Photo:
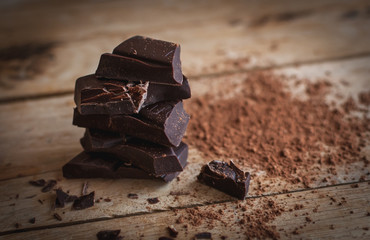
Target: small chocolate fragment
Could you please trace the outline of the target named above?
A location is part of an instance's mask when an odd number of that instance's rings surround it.
[[[15,223],[15,228],[17,228],[17,229],[21,227],[22,225],[19,223]]]
[[[190,118],[183,108],[182,102],[167,101],[165,102],[160,102],[146,107],[141,110],[138,115],[116,115],[112,116],[106,115],[81,115],[75,108],[73,120],[73,124],[80,127],[97,129],[107,131],[119,132],[124,135],[129,135],[133,137],[142,139],[167,146],[179,146],[181,140],[184,135]]]
[[[90,194],[81,196],[74,200],[73,205],[73,209],[78,210],[80,210],[88,208],[94,206],[94,198],[95,192],[91,192]]]
[[[170,191],[169,195],[175,196],[188,195],[190,194],[190,192],[184,191]]]
[[[155,198],[148,198],[147,200],[149,204],[154,204],[159,203],[159,199],[157,197]]]
[[[132,166],[125,166],[124,163],[115,157],[108,154],[90,153],[82,152],[79,154],[69,162],[63,166],[63,176],[67,178],[108,178],[112,179],[119,178],[128,178],[151,179],[155,178],[164,180],[166,182],[170,181],[177,177],[180,172],[178,172],[156,176],[148,173],[139,168]],[[184,168],[187,163],[188,150],[188,146],[183,143],[180,146],[174,149],[177,156],[183,168]]]
[[[83,185],[81,193],[83,194],[81,195],[86,195],[87,193],[88,186],[88,182],[86,180]]]
[[[167,228],[170,235],[172,237],[176,238],[178,234],[179,233],[173,225],[169,226]]]
[[[138,199],[138,195],[134,193],[129,193],[127,196],[128,198],[133,199]]]
[[[29,222],[29,223],[34,224],[36,222],[36,218],[34,217],[30,219]]]
[[[211,161],[211,162],[203,166],[199,175],[198,176],[198,180],[208,185],[226,193],[239,199],[244,200],[247,194],[249,186],[250,178],[250,173],[241,171],[238,167],[237,168],[231,160],[229,165],[225,162],[219,161]]]
[[[43,179],[38,179],[40,180],[32,180],[28,182],[31,184],[31,185],[41,187],[45,185],[46,183],[47,182]]]
[[[120,231],[121,230],[104,230],[106,231],[101,231],[97,233],[97,236],[98,240],[120,240],[124,238],[120,236],[119,237]]]
[[[123,137],[111,134],[112,133],[91,129],[86,129],[85,135],[81,140],[81,144],[86,152],[98,152],[109,153],[115,156],[122,161],[132,164],[132,165],[140,168],[149,173],[156,175],[166,174],[168,173],[182,171],[183,168],[173,148],[155,144],[137,139],[129,138],[124,139]]]
[[[48,192],[58,183],[54,180],[49,180],[46,185],[47,186],[43,187],[41,191],[44,192]]]
[[[53,213],[55,214],[53,215],[55,219],[59,220],[57,221],[62,221],[62,217],[57,213]]]
[[[112,80],[99,80],[92,74],[80,78],[76,80],[74,99],[79,113],[83,115],[106,114],[110,115],[123,114],[131,114],[138,113],[143,107],[162,101],[179,100],[189,98],[191,95],[189,84],[185,76],[182,85],[167,85],[145,82],[147,83],[136,83],[124,81]]]
[[[208,232],[201,232],[203,233],[199,233],[195,235],[195,239],[212,239],[212,234]]]
[[[70,202],[72,202],[77,199],[77,196],[67,194],[60,188],[56,190],[56,194],[55,207],[57,208],[61,208],[65,206],[65,203]]]

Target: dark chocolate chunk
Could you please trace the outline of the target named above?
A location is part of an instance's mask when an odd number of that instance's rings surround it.
[[[208,185],[226,193],[233,196],[243,200],[246,196],[248,191],[250,179],[250,174],[239,169],[231,160],[229,165],[225,162],[219,161],[211,161],[211,162],[203,166],[199,175],[198,176],[198,180]]]
[[[46,183],[47,182],[43,179],[38,179],[40,180],[34,180],[36,181],[33,180],[29,181],[30,184],[36,186],[41,187],[45,185]]]
[[[104,78],[109,79],[131,81],[144,82],[146,81],[159,83],[173,85],[181,85],[183,81],[183,76],[181,70],[175,69],[170,65],[167,65],[155,63],[152,62],[139,60],[131,57],[122,56],[114,54],[106,53],[101,56],[98,67],[95,74],[98,78]]]
[[[112,80],[99,80],[92,74],[79,78],[76,82],[74,99],[79,113],[83,115],[100,114],[116,115],[117,114],[131,114],[138,113],[141,109],[143,107],[162,101],[179,100],[189,98],[191,96],[189,84],[185,76],[182,85],[167,85],[152,83],[136,83],[124,81]]]
[[[34,217],[30,219],[29,222],[29,223],[34,224],[36,222],[36,218]]]
[[[77,199],[77,196],[67,194],[60,188],[56,190],[56,194],[55,207],[57,208],[61,208],[65,206],[65,203],[70,202],[72,202]]]
[[[212,234],[208,232],[201,232],[203,233],[199,233],[195,235],[195,239],[212,239]]]
[[[57,221],[62,221],[62,217],[57,213],[53,213],[55,214],[53,215],[55,219],[59,220]]]
[[[129,193],[127,196],[128,198],[133,199],[138,199],[138,195],[134,193]]]
[[[99,130],[86,129],[85,135],[81,140],[81,144],[86,152],[98,152],[109,153],[115,156],[124,162],[130,163],[134,166],[138,167],[149,173],[157,175],[175,172],[182,171],[183,169],[175,152],[173,147],[168,147],[136,139],[130,138],[123,139],[123,137],[118,136],[114,136],[108,132],[103,132]],[[121,140],[121,143],[118,141]]]
[[[90,194],[81,196],[74,200],[73,205],[73,209],[78,210],[80,210],[88,208],[94,206],[94,198],[95,192],[91,192]]]
[[[159,203],[159,199],[157,197],[155,198],[148,198],[147,200],[149,204],[154,204]]]
[[[172,237],[176,238],[178,234],[179,233],[173,225],[169,226],[167,228],[170,235]]]
[[[120,231],[121,230],[104,230],[106,231],[101,231],[97,233],[97,236],[98,240],[119,240],[123,239],[120,235],[119,237]]]
[[[119,44],[113,51],[114,54],[135,58],[146,61],[155,62],[166,65],[172,65],[174,69],[181,72],[181,67],[180,54],[181,48],[179,44],[169,42],[141,36],[135,36]]]
[[[165,102],[160,102],[146,107],[141,110],[138,115],[116,115],[112,116],[106,115],[81,115],[75,108],[73,120],[73,124],[85,128],[91,128],[108,131],[119,132],[125,135],[129,135],[133,137],[147,140],[151,142],[169,146],[179,146],[182,138],[185,133],[190,118],[183,108],[182,102],[167,101]]]
[[[43,187],[41,191],[44,192],[48,192],[58,183],[54,180],[49,180],[46,185],[46,186]]]
[[[139,168],[132,166],[127,166],[121,161],[115,157],[108,154],[90,153],[82,152],[79,154],[69,162],[63,166],[63,176],[67,178],[109,178],[113,179],[120,178],[126,178],[151,179],[155,178],[164,180],[166,182],[170,181],[177,177],[180,172],[178,172],[157,176],[148,173]],[[179,147],[175,148],[175,152],[183,168],[184,168],[187,163],[188,150],[188,146],[182,142]]]

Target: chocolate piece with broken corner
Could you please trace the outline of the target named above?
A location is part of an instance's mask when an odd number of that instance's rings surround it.
[[[81,196],[74,200],[73,205],[74,206],[72,206],[74,210],[80,210],[92,207],[93,205],[94,207],[94,199],[95,193],[94,191],[89,194]]]
[[[137,83],[124,81],[110,80],[100,80],[93,74],[76,79],[74,99],[79,113],[83,115],[102,114],[114,115],[119,114],[132,114],[137,113],[144,107],[161,101],[178,100],[190,98],[191,94],[188,82],[185,76],[184,77],[183,85],[165,85],[146,82],[147,83]]]
[[[151,142],[168,146],[179,146],[182,138],[185,133],[190,117],[183,108],[182,101],[166,101],[153,104],[144,108],[136,115],[116,115],[112,116],[108,115],[81,115],[75,108],[73,119],[73,124],[85,128],[91,128],[108,131],[119,132],[125,135],[129,135],[133,137],[147,140]]]
[[[138,167],[149,173],[156,175],[167,174],[173,172],[183,171],[183,169],[173,147],[168,147],[140,140],[127,137],[127,138],[115,135],[111,133],[99,130],[90,129],[86,129],[84,136],[81,140],[81,144],[86,152],[98,152],[109,153],[115,156],[122,161],[131,164],[136,167]]]
[[[73,195],[70,195],[66,193],[61,189],[60,188],[56,190],[56,194],[55,207],[57,208],[61,208],[65,206],[65,203],[72,202],[77,199],[77,196]]]
[[[183,77],[181,69],[175,69],[170,65],[159,64],[154,62],[144,61],[130,57],[107,53],[101,55],[98,67],[95,73],[95,75],[99,78],[111,79],[118,80],[143,82],[146,81],[153,82],[170,85],[181,85],[183,81]]]
[[[208,185],[239,199],[244,200],[248,192],[249,185],[250,181],[250,176],[249,172],[244,172],[237,167],[231,160],[229,165],[228,163],[221,161],[215,161],[215,160],[203,166],[199,175],[198,176],[198,180]]]
[[[132,166],[127,166],[121,161],[115,157],[108,154],[82,152],[79,154],[69,162],[63,166],[63,176],[67,178],[105,178],[112,179],[125,178],[148,179],[160,179],[166,182],[172,181],[175,178],[180,174],[180,172],[176,172],[157,176],[150,174],[139,168]],[[180,146],[174,149],[177,156],[183,168],[187,165],[188,150],[188,146],[183,143]]]

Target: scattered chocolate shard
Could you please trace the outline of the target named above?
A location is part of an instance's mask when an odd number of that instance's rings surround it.
[[[197,180],[226,193],[239,199],[244,200],[248,192],[249,185],[250,181],[250,176],[249,172],[244,172],[237,167],[231,160],[229,165],[228,163],[221,161],[215,161],[215,160],[203,166]]]
[[[43,187],[41,191],[43,192],[47,192],[51,191],[53,187],[57,184],[56,180],[49,180],[46,185],[46,186]]]
[[[195,239],[212,239],[212,234],[208,232],[201,232],[203,233],[199,233],[195,235]]]
[[[148,198],[147,200],[149,204],[154,204],[159,203],[159,199],[157,197],[155,198]]]
[[[169,233],[171,237],[172,237],[176,238],[178,234],[179,233],[173,225],[171,225],[167,227]]]
[[[56,194],[55,207],[57,208],[61,208],[65,206],[65,203],[70,202],[72,202],[77,199],[77,196],[67,194],[60,188],[56,190]]]
[[[81,195],[86,195],[87,193],[88,186],[88,182],[86,180],[83,185],[81,193],[83,194]]]
[[[30,219],[29,222],[29,223],[34,224],[36,222],[36,218],[34,217]]]
[[[34,186],[43,187],[46,183],[47,182],[43,179],[38,179],[40,180],[33,180],[29,181],[30,184]]]
[[[38,202],[41,204],[43,204],[43,201],[40,199],[38,199]]]
[[[129,193],[127,196],[128,198],[133,199],[138,199],[138,195],[134,193]]]
[[[62,217],[57,213],[53,213],[55,214],[53,215],[55,219],[59,220],[57,221],[62,221]]]
[[[73,205],[73,209],[76,210],[80,210],[92,207],[93,205],[94,207],[94,197],[95,193],[94,191],[90,193],[91,194],[81,196],[74,200]]]
[[[105,230],[97,233],[97,236],[98,240],[119,240],[123,239],[123,237],[119,236],[121,230]]]

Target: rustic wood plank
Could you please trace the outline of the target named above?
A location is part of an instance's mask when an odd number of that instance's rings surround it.
[[[1,158],[0,177],[0,192],[4,193],[0,198],[1,225],[0,232],[15,230],[15,221],[8,221],[9,217],[22,224],[22,228],[40,227],[58,223],[53,217],[50,207],[55,197],[53,193],[42,194],[39,189],[28,184],[28,180],[41,178],[48,179],[60,179],[57,185],[75,194],[79,193],[85,180],[67,180],[62,178],[61,168],[70,158],[82,150],[78,142],[84,131],[71,125],[73,103],[71,95],[69,96],[8,104],[0,106],[0,113],[7,117],[1,117],[0,132],[0,153]],[[196,204],[201,204],[232,200],[232,198],[220,192],[197,183],[196,177],[202,164],[206,161],[195,147],[190,144],[189,165],[180,176],[181,180],[166,184],[160,182],[147,180],[103,180],[99,179],[89,180],[91,191],[95,190],[98,197],[109,197],[112,201],[99,203],[97,207],[86,210],[87,214],[71,211],[63,217],[63,223],[68,223],[89,220],[111,218],[117,216],[149,212],[155,210],[166,210],[170,207],[186,207]],[[315,81],[322,78],[328,71],[332,73],[329,79],[334,85],[332,94],[342,93],[345,97],[350,96],[356,96],[359,91],[363,91],[369,88],[367,82],[370,69],[368,65],[369,58],[364,58],[353,60],[341,61],[280,69],[275,73],[291,75],[295,75]],[[346,183],[356,181],[363,175],[368,180],[368,168],[364,168],[361,161],[356,161],[352,164],[336,166],[337,175],[326,171],[325,167],[318,168],[310,173],[317,180],[311,183],[311,187],[325,186],[335,183]],[[261,196],[260,183],[264,188],[266,194],[304,189],[303,183],[293,185],[283,178],[270,178],[252,167],[244,170],[252,172],[256,175],[251,183],[249,196]],[[242,82],[247,73],[240,73],[215,77],[205,77],[191,82],[194,98],[210,92],[216,95],[223,90],[222,85],[226,81],[236,86]],[[159,197],[160,203],[147,208],[146,197]],[[190,194],[182,196],[176,201],[174,196],[169,195],[171,191],[182,190]],[[134,201],[127,199],[126,195],[131,192],[139,194],[140,199]],[[29,224],[28,220],[33,217],[37,208],[37,220],[36,224]],[[350,85],[343,86],[337,83],[343,79],[350,81]],[[320,181],[326,176],[332,181],[328,182]],[[46,200],[43,205],[39,204],[38,199]],[[188,100],[187,108],[191,108],[191,100]],[[369,152],[364,151],[364,156],[370,156]],[[300,94],[299,90],[293,90],[296,94]],[[24,177],[14,178],[21,175],[30,177]],[[14,198],[19,193],[19,199]]]
[[[183,3],[175,6],[167,3],[162,3],[153,8],[143,8],[143,3],[130,3],[115,1],[105,5],[98,2],[86,4],[75,3],[55,5],[40,3],[32,7],[28,4],[11,5],[3,8],[2,19],[18,19],[14,21],[0,21],[0,32],[6,32],[0,40],[0,44],[7,52],[6,56],[2,57],[0,73],[0,101],[5,100],[64,93],[73,91],[75,78],[95,71],[101,53],[108,52],[123,39],[135,34],[141,34],[181,43],[183,49],[182,56],[184,73],[191,76],[253,68],[277,66],[294,63],[345,57],[369,53],[370,32],[367,27],[370,20],[366,13],[367,1],[336,2],[328,1],[315,1],[305,4],[289,1],[285,4],[267,1],[262,3],[253,1],[249,3],[236,1],[231,3],[222,1]],[[16,49],[21,56],[22,60],[6,58]],[[9,44],[22,44],[23,48],[9,49]],[[29,53],[19,53],[30,47]],[[141,18],[137,19],[137,12],[142,12]],[[356,13],[348,17],[350,11]],[[9,33],[9,28],[16,29]],[[41,16],[36,19],[30,16]],[[29,43],[35,44],[31,47]]]
[[[273,220],[260,225],[262,229],[274,225],[282,238],[297,239],[351,239],[355,238],[364,239],[370,236],[369,226],[370,196],[370,186],[368,181],[354,185],[345,185],[325,188],[312,191],[312,190],[246,200],[246,201],[231,202],[198,207],[197,212],[218,214],[218,210],[222,212],[221,218],[217,219],[210,217],[194,224],[187,220],[180,224],[175,221],[181,216],[186,219],[189,215],[189,209],[156,213],[120,218],[116,219],[34,231],[7,235],[0,237],[2,239],[23,239],[27,238],[38,239],[94,239],[97,232],[101,230],[121,229],[124,239],[157,239],[162,236],[169,236],[166,228],[172,224],[179,232],[178,239],[188,239],[201,232],[211,232],[213,239],[218,239],[222,236],[226,236],[230,239],[244,239],[250,234],[246,229],[249,224],[256,224],[253,219],[259,219],[261,212],[270,211],[263,208],[272,202],[274,206],[271,211],[278,209],[282,213]],[[244,224],[239,223],[241,219],[247,219],[248,215],[252,221],[245,220]],[[187,231],[182,227],[188,224]],[[269,236],[265,232],[262,238]],[[65,215],[72,214],[68,210]]]

